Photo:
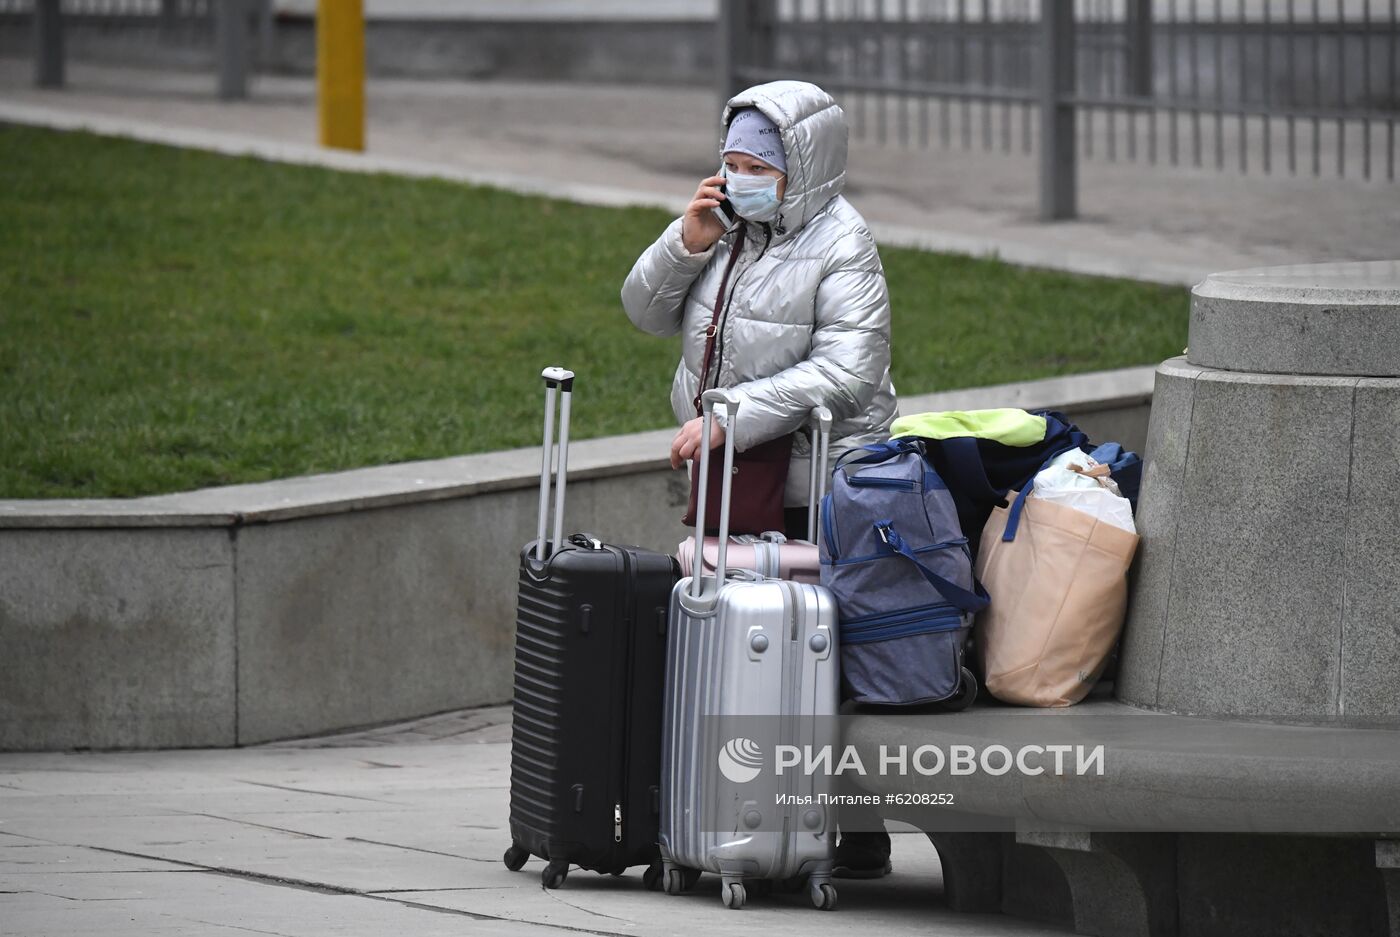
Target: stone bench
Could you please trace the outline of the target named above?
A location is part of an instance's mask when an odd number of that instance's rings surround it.
[[[856,749],[868,771],[857,783],[874,794],[951,794],[956,807],[890,805],[881,813],[925,830],[942,859],[946,902],[957,911],[1010,913],[1060,923],[1084,934],[1128,935],[1288,933],[1296,921],[1308,921],[1319,933],[1400,935],[1400,915],[1380,929],[1400,908],[1400,844],[1379,834],[1400,828],[1400,730],[1283,725],[1219,720],[1150,712],[1109,699],[1093,699],[1066,710],[1039,710],[980,704],[961,714],[863,714],[847,718],[844,742]],[[1016,752],[1024,745],[1104,746],[1104,773],[1074,774],[1077,753],[1066,755],[1067,774],[1053,774],[1048,756],[1026,761],[1047,773],[932,775],[881,773],[873,766],[900,745],[907,748],[967,746],[979,753],[997,744]],[[1216,920],[1196,920],[1209,907]],[[1358,914],[1372,926],[1352,925]]]
[[[1065,711],[979,706],[963,714],[919,717],[863,715],[847,723],[847,740],[867,759],[885,745],[1104,745],[1104,774],[987,774],[863,778],[870,791],[954,794],[956,810],[904,808],[896,815],[926,829],[943,858],[947,901],[966,910],[1004,910],[1055,921],[1087,934],[1247,937],[1298,933],[1400,936],[1400,488],[1400,261],[1273,268],[1213,275],[1193,290],[1189,351],[1158,369],[1137,518],[1141,538],[1113,699],[1095,698]]]
[[[1013,769],[1004,774],[920,775],[912,768],[905,778],[869,772],[865,786],[878,793],[892,793],[917,780],[919,790],[953,793],[958,812],[1007,819],[1006,829],[1085,827],[1105,831],[1262,831],[1296,833],[1400,831],[1400,730],[1232,721],[1151,712],[1110,699],[1094,699],[1066,709],[1028,709],[981,702],[962,715],[863,714],[850,719],[846,742],[857,747],[865,765],[878,764],[879,746],[971,746],[979,751],[994,743],[1018,752],[1024,746],[1064,744],[1089,753],[1098,746],[1104,747],[1102,775],[1091,762],[1085,775],[1075,774],[1077,755],[1065,755],[1065,775],[1056,775],[1050,767],[1051,754],[1026,758],[1029,766],[1046,768],[1043,774],[1027,775]],[[991,766],[1000,769],[999,755]]]

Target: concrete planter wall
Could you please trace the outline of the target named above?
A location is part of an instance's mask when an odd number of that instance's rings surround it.
[[[240,745],[349,728],[510,699],[517,550],[534,535],[540,453],[525,449],[132,500],[0,501],[0,749],[149,748]],[[687,479],[664,462],[671,430],[575,443],[571,448],[567,528],[670,552],[680,539]],[[1097,440],[1116,439],[1140,451],[1145,439],[1153,371],[1148,368],[909,398],[903,412],[1000,406],[1050,406],[1065,410]]]

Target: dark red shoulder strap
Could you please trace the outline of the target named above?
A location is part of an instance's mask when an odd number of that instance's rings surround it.
[[[729,279],[744,244],[746,227],[741,225],[737,236],[732,246],[730,255],[720,282],[718,293],[715,300],[712,319],[706,334],[706,343],[698,390],[693,402],[698,417],[703,414],[701,395],[705,391],[715,349],[718,324],[724,308],[725,295]]]

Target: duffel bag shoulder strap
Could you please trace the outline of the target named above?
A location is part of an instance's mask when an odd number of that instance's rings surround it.
[[[942,439],[938,444],[942,448],[944,456],[941,474],[949,484],[949,490],[962,495],[976,503],[999,505],[1005,498],[1006,490],[997,490],[991,483],[976,438],[967,436]]]
[[[883,544],[891,553],[900,555],[911,561],[925,578],[950,603],[966,613],[976,613],[987,607],[990,602],[990,597],[980,582],[973,576],[974,591],[965,590],[921,563],[914,552],[894,528],[892,520],[875,521],[875,528]]]
[[[921,441],[910,438],[902,438],[867,445],[859,448],[849,450],[841,455],[835,466],[836,471],[847,465],[860,464],[877,464],[908,452],[917,452],[922,456],[924,449]]]

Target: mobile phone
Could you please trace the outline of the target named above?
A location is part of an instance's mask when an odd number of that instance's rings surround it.
[[[726,199],[720,201],[718,207],[712,209],[716,216],[727,229],[737,221],[737,215],[729,201]],[[727,170],[722,166],[719,175],[727,177]],[[722,183],[717,188],[722,192],[726,192],[726,185]]]

